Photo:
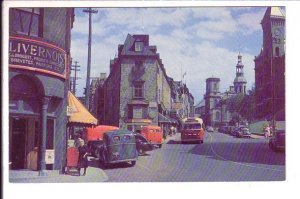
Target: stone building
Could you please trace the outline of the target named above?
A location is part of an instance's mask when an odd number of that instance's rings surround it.
[[[271,119],[273,111],[276,115],[280,113],[281,120],[285,119],[284,118],[285,102],[285,14],[280,7],[268,7],[262,20],[261,23],[263,31],[263,46],[259,55],[255,57],[255,93],[256,99],[257,115],[258,118],[267,119]]]
[[[74,20],[74,10],[70,8],[10,8],[9,13],[9,144],[9,153],[10,169],[30,169],[39,170],[41,175],[45,174],[44,170],[61,170],[65,164],[66,148],[67,101],[70,69],[70,48],[71,30]],[[37,154],[36,160],[31,163],[30,154]]]
[[[220,78],[213,77],[206,79],[206,92],[204,96],[205,104],[205,112],[204,116],[206,124],[214,126],[222,124],[227,123],[232,119],[232,114],[227,109],[227,100],[231,97],[241,93],[246,95],[246,86],[247,82],[244,76],[244,66],[242,62],[242,55],[238,54],[238,61],[236,65],[236,74],[235,78],[233,82],[233,86],[230,86],[229,89],[222,93],[220,91]],[[201,106],[198,105],[195,111],[199,112]]]
[[[217,106],[221,98],[220,85],[220,78],[212,77],[207,79],[206,80],[206,92],[204,96],[205,104],[205,114],[204,118],[206,125],[210,125],[213,126],[218,122],[221,120],[221,111]]]
[[[149,45],[149,35],[132,35],[128,34],[124,44],[118,46],[118,56],[110,62],[110,73],[103,85],[104,101],[103,108],[104,112],[103,119],[103,124],[117,126],[135,131],[139,131],[143,125],[147,125],[152,124],[156,125],[169,122],[169,114],[172,106],[171,93],[171,86],[164,66],[157,52],[156,46]]]

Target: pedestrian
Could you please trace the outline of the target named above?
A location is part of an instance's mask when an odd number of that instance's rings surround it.
[[[270,127],[268,123],[264,130],[265,138],[269,138],[270,136]]]
[[[166,139],[167,137],[167,130],[165,126],[163,129],[163,138]]]
[[[175,134],[175,130],[174,126],[171,126],[171,134],[174,135]]]
[[[80,142],[80,146],[78,147],[79,155],[78,161],[79,175],[80,175],[81,168],[85,169],[84,170],[83,176],[86,175],[86,170],[88,166],[88,158],[89,152],[87,147],[84,142],[85,141],[81,139]]]
[[[74,136],[74,145],[77,149],[80,145],[80,142],[84,141],[83,140],[81,137],[81,131],[77,131],[75,135]]]

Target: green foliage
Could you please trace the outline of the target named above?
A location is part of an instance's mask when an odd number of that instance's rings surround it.
[[[231,97],[228,99],[227,100],[227,110],[233,113],[232,118],[233,120],[237,122],[241,120],[241,116],[249,121],[251,121],[254,119],[255,115],[255,108],[256,110],[255,101],[255,94],[254,89],[251,90],[247,93],[249,94],[243,94],[241,93]]]

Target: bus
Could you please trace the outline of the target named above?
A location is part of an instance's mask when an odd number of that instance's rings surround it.
[[[201,118],[193,117],[189,117],[191,118],[186,118],[182,120],[181,139],[181,141],[182,143],[187,142],[192,142],[203,143],[204,139],[204,130],[203,121]]]

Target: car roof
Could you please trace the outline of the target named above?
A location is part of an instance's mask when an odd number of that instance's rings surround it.
[[[104,134],[110,137],[111,136],[116,135],[129,134],[133,134],[133,132],[128,130],[114,130],[106,132]]]

